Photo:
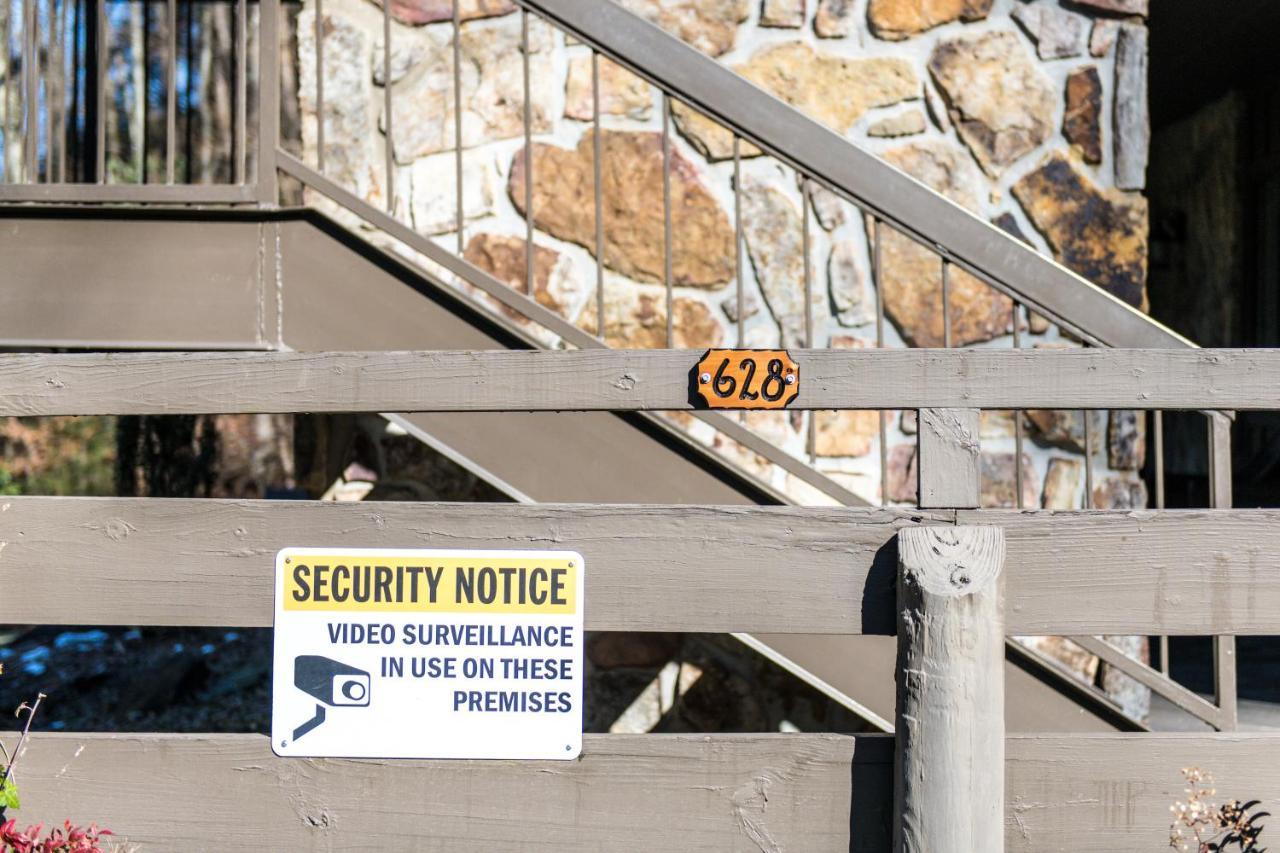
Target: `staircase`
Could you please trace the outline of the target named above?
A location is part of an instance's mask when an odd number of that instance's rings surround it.
[[[223,185],[74,183],[45,160],[0,189],[0,250],[7,261],[0,277],[0,343],[9,348],[385,350],[604,347],[602,340],[406,224],[389,192],[380,207],[279,144],[278,54],[263,46],[278,43],[279,2],[262,0],[256,29],[258,101],[255,148],[244,133],[236,150],[235,182]],[[947,317],[947,276],[968,275],[1010,298],[1016,318],[1038,314],[1090,346],[1167,348],[1190,346],[1185,340],[1059,265],[613,3],[566,0],[520,0],[521,7],[660,88],[663,100],[683,103],[729,130],[736,153],[744,143],[764,150],[810,186],[833,193],[868,217],[878,265],[883,228],[936,254],[942,269],[942,314]],[[817,500],[855,506],[867,501],[803,457],[776,446],[736,418],[700,411],[696,428],[645,414],[385,414],[426,443],[521,502],[745,504],[795,502],[800,488],[786,489],[733,461],[752,453]],[[893,646],[890,637],[740,636],[744,644],[844,703],[874,726],[887,730],[893,715]],[[1006,661],[1007,723],[1010,732],[1137,730],[1145,727],[1101,693],[1027,647],[1010,641]],[[1234,728],[1234,674],[1230,637],[1217,644],[1220,690],[1216,703],[1205,702],[1152,668],[1116,660],[1133,677],[1213,727]],[[1210,412],[1218,471],[1230,446],[1224,415]],[[884,417],[880,418],[881,494],[888,479]],[[237,66],[233,83],[247,93],[248,60]],[[302,187],[316,206],[283,205]],[[1215,480],[1218,506],[1229,500],[1229,481]],[[672,289],[669,251],[665,281],[669,309]],[[806,316],[805,333],[812,343],[812,319]]]

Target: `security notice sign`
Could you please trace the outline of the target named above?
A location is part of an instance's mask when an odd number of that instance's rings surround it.
[[[289,548],[277,553],[272,740],[276,754],[291,757],[573,759],[581,750],[583,678],[583,559],[571,551],[413,550]]]

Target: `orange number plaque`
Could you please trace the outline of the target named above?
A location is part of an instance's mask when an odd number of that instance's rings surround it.
[[[799,368],[786,350],[710,349],[695,366],[693,380],[699,394],[709,409],[781,409],[790,404],[798,395],[800,384]]]

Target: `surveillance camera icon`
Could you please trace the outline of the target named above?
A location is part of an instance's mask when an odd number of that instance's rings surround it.
[[[326,707],[367,707],[370,703],[371,682],[368,672],[326,657],[313,655],[295,656],[295,686],[317,700],[315,716],[294,730],[293,735],[294,742],[321,725],[326,720]]]

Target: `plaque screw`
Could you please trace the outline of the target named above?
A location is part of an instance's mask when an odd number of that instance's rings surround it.
[[[706,384],[710,382],[711,378],[710,373],[704,372],[699,376],[701,384]]]
[[[796,383],[796,378],[794,374],[787,374],[785,377],[785,381],[787,385],[792,385]]]
[[[285,563],[288,564],[291,562],[291,558],[287,557],[284,560]]]

